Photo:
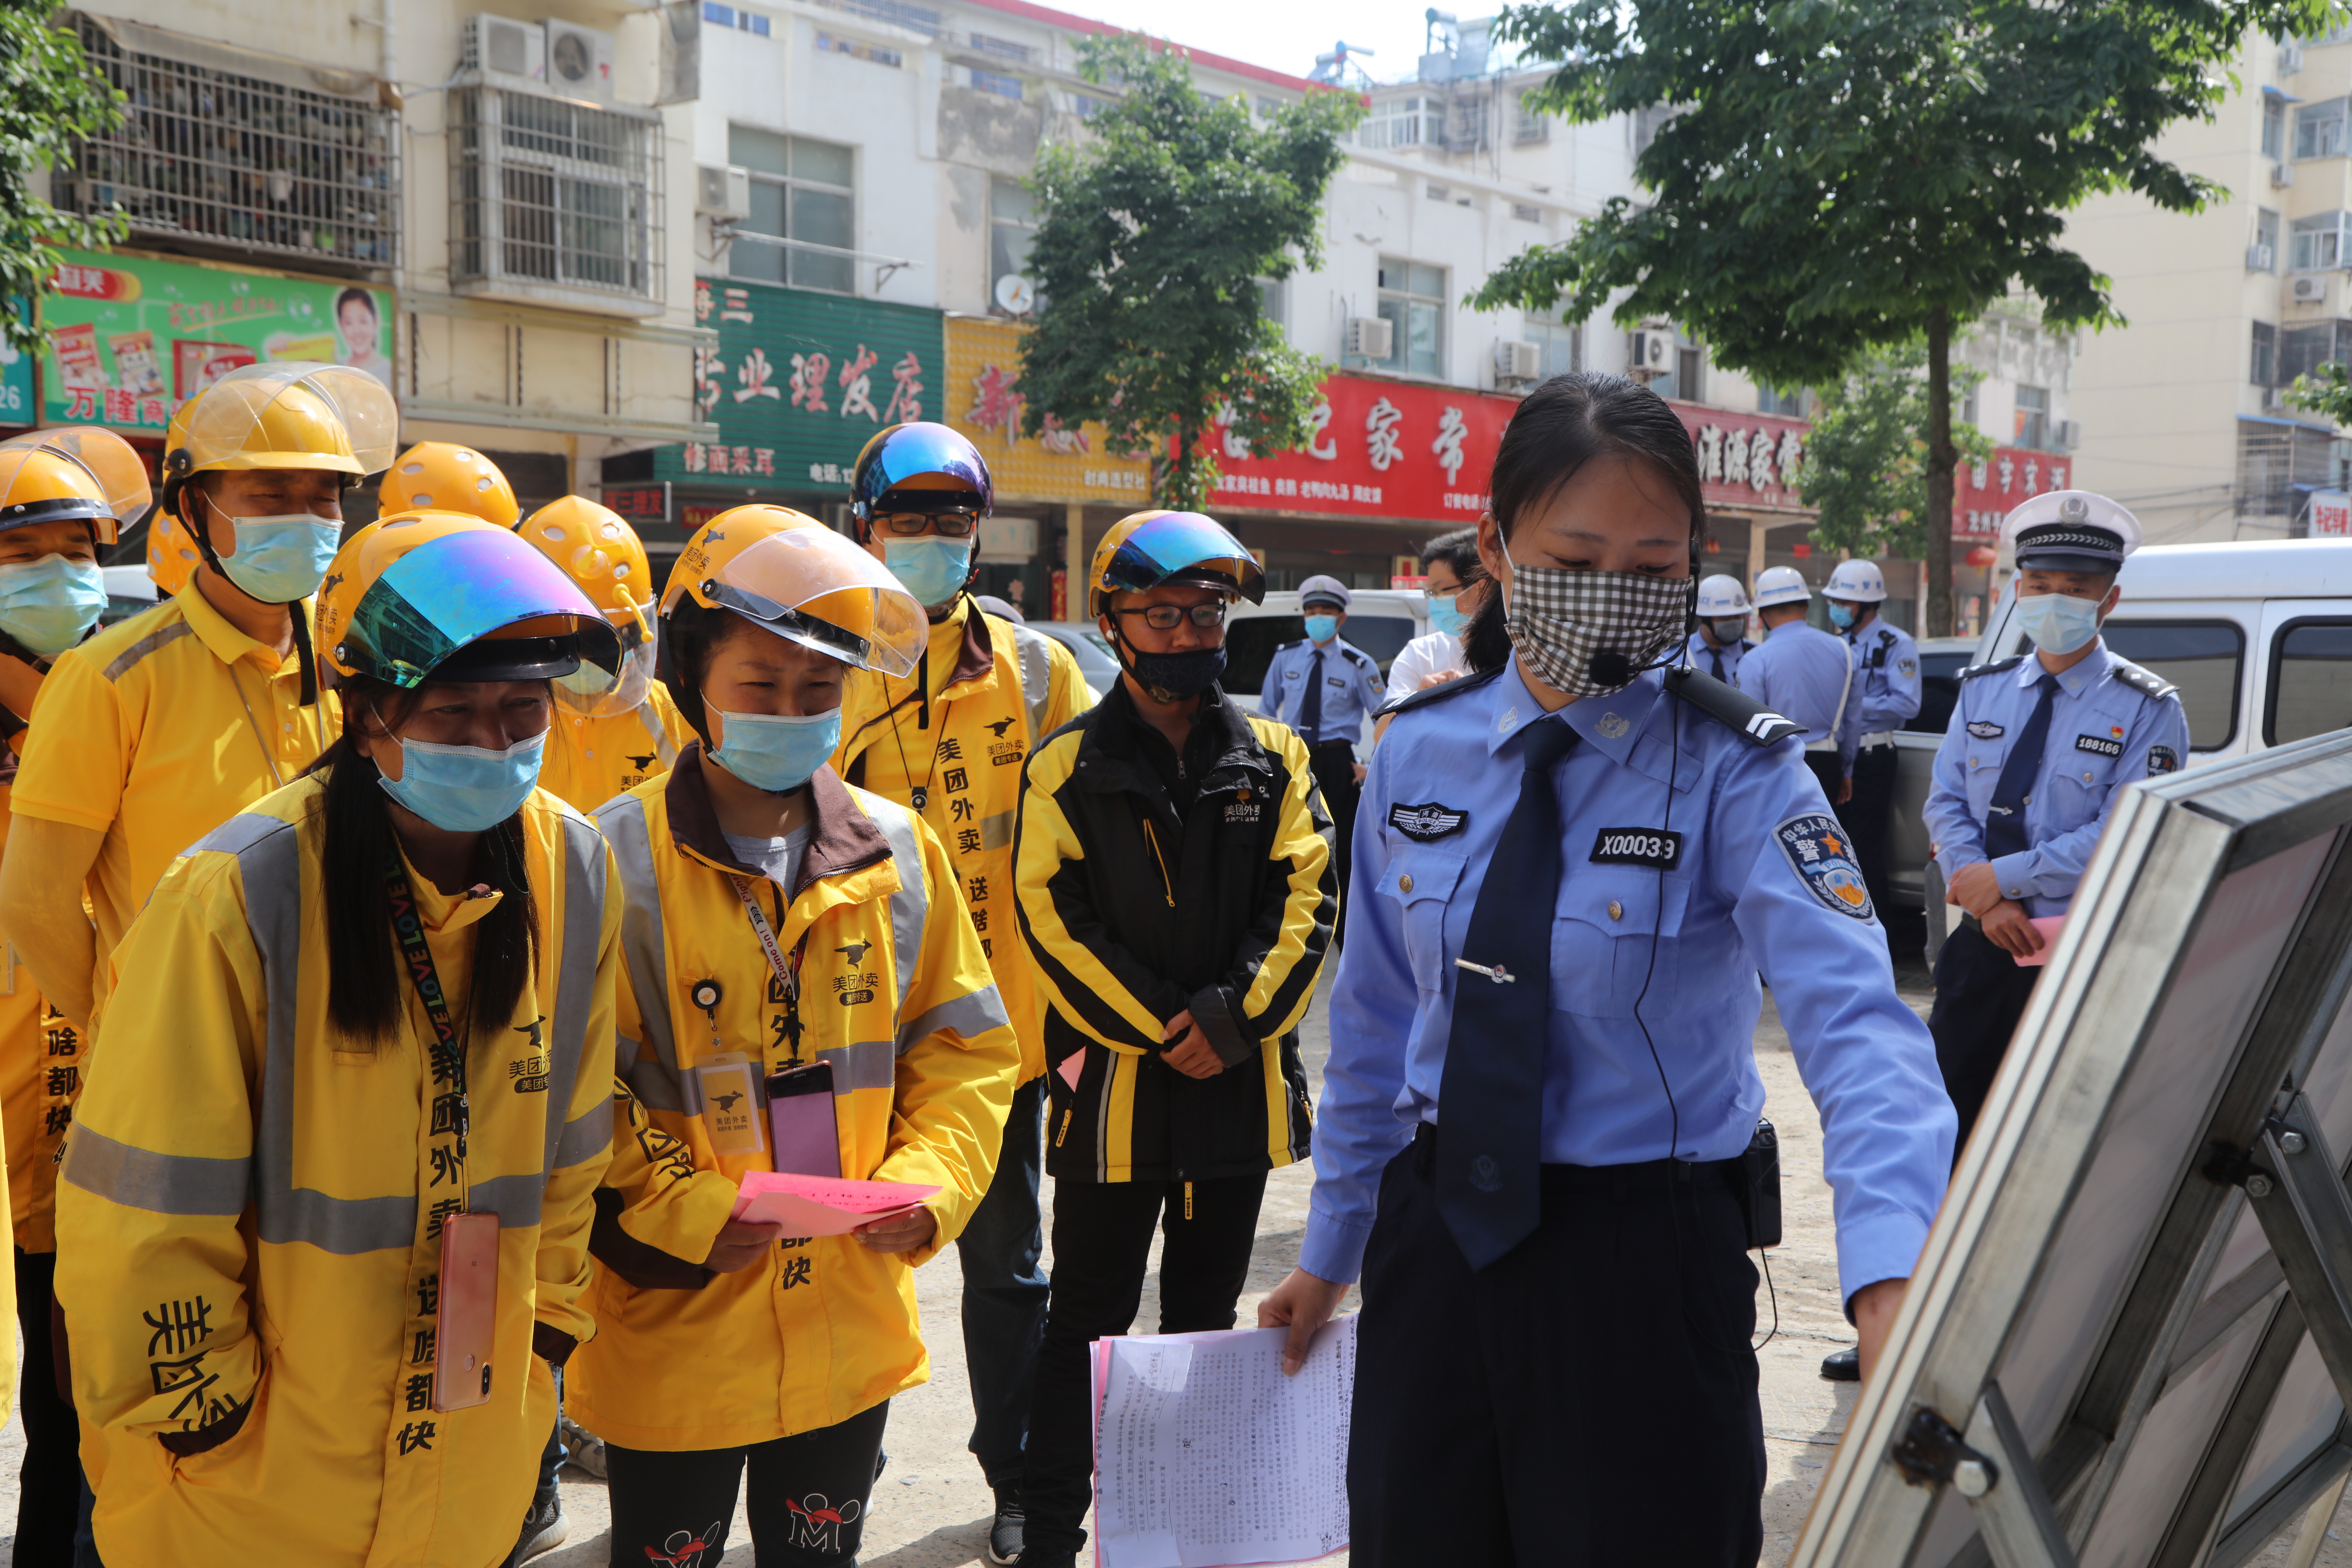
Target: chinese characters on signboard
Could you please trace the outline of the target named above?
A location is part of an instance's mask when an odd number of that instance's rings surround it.
[[[1759,414],[1734,414],[1710,407],[1677,403],[1672,405],[1692,437],[1705,499],[1709,506],[1745,511],[1805,510],[1798,488],[1810,426],[1802,421]]]
[[[1212,428],[1220,474],[1213,504],[1232,509],[1370,515],[1402,519],[1473,521],[1487,506],[1486,485],[1503,431],[1517,400],[1465,389],[1337,375],[1328,378],[1306,447],[1270,458],[1255,458],[1226,424]]]
[[[2033,495],[2068,488],[2069,458],[2031,449],[1997,447],[1986,461],[1972,465],[1963,462],[1957,475],[1951,530],[1955,539],[1995,541],[2007,513]]]
[[[1048,413],[1038,436],[1025,436],[1021,429],[1027,399],[1020,387],[1020,342],[1027,328],[993,318],[957,316],[947,319],[945,331],[947,374],[941,418],[972,440],[988,462],[1000,498],[1144,504],[1149,495],[1149,459],[1109,452],[1102,426],[1091,422],[1070,427]]]
[[[2341,491],[2320,491],[2311,494],[2308,533],[2312,537],[2352,537],[2352,496]]]

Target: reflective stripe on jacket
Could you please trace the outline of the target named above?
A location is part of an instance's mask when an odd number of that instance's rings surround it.
[[[954,1238],[989,1186],[1017,1072],[1017,1048],[978,940],[954,890],[955,870],[937,839],[910,812],[819,771],[811,784],[812,832],[792,894],[732,858],[711,809],[698,745],[667,777],[633,789],[598,813],[627,896],[617,1017],[624,1093],[609,1183],[625,1205],[619,1222],[629,1238],[693,1265],[704,1259],[730,1215],[742,1173],[773,1169],[768,1152],[719,1154],[709,1145],[696,1062],[742,1051],[773,1072],[790,1064],[790,1011],[730,876],[741,876],[760,900],[782,953],[801,952],[798,1054],[832,1063],[839,1167],[844,1175],[936,1185],[937,1241],[920,1253],[887,1256],[847,1236],[784,1243],[750,1268],[711,1277],[699,1289],[637,1289],[599,1258],[593,1300],[599,1333],[567,1369],[567,1402],[583,1426],[622,1447],[663,1452],[736,1447],[835,1425],[929,1376],[910,1268]],[[717,982],[720,998],[708,1016],[690,994],[700,982]]]
[[[1315,787],[1305,742],[1280,721],[1244,714],[1214,687],[1195,725],[1213,727],[1196,797],[1181,819],[1134,731],[1143,723],[1123,686],[1042,743],[1027,765],[1018,846],[1019,916],[1048,994],[1048,1168],[1055,1176],[1106,1181],[1206,1179],[1261,1172],[1307,1157],[1311,1120],[1296,1030],[1311,999],[1338,907],[1329,820]],[[1185,1078],[1160,1058],[1166,1022],[1189,1010],[1228,1066],[1206,1080]],[[1062,1064],[1081,1053],[1074,1087]]]
[[[1091,698],[1072,654],[1053,639],[980,610],[966,595],[930,632],[926,656],[914,675],[898,679],[865,671],[851,677],[844,705],[844,741],[833,762],[844,779],[901,805],[911,805],[918,785],[927,792],[920,814],[946,848],[1021,1045],[1023,1083],[1044,1073],[1044,997],[1013,921],[1013,831],[1020,803],[1022,764],[1039,741],[1090,705]]]
[[[547,1364],[591,1332],[586,1246],[593,1196],[611,1147],[611,1042],[621,904],[604,845],[586,820],[541,792],[520,813],[539,927],[534,969],[507,1031],[469,1030],[470,1147],[460,1172],[446,1166],[454,1105],[427,1053],[431,1025],[402,969],[403,1028],[374,1046],[340,1037],[329,1020],[321,782],[306,777],[232,818],[176,861],[114,956],[123,977],[110,1023],[109,1068],[85,1088],[58,1189],[58,1297],[68,1315],[84,1465],[100,1496],[94,1521],[100,1553],[116,1563],[491,1564],[511,1549],[555,1408]],[[431,1410],[441,1225],[460,1183],[466,1209],[501,1220],[489,1403],[445,1414]],[[468,995],[472,924],[498,900],[445,896],[412,869],[409,876],[439,976],[454,995]],[[241,1418],[243,1425],[210,1451],[176,1459],[157,1438]]]

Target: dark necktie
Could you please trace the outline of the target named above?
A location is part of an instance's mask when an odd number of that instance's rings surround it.
[[[1721,655],[1722,651],[1718,647],[1711,650],[1713,664],[1713,678],[1719,681],[1727,680]]]
[[[1296,730],[1310,746],[1316,743],[1322,713],[1322,668],[1323,652],[1319,647],[1315,654],[1307,678],[1308,688],[1301,702]]]
[[[1501,1258],[1538,1227],[1540,1213],[1538,1173],[1549,1015],[1550,942],[1561,865],[1559,811],[1550,773],[1577,740],[1564,720],[1535,721],[1521,732],[1524,770],[1517,802],[1496,845],[1469,923],[1461,958],[1494,973],[1458,969],[1447,1052],[1441,1076],[1436,1185],[1438,1208],[1473,1269],[1480,1269]]]
[[[1987,858],[1992,859],[2027,850],[2024,811],[2043,756],[2058,679],[2046,672],[2036,682],[2039,697],[2004,765],[1992,795],[1984,835]]]

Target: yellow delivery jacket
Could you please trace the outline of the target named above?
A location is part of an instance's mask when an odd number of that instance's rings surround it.
[[[695,1062],[725,1051],[756,1056],[771,1072],[788,1063],[788,1010],[729,873],[747,878],[785,955],[800,948],[800,1055],[832,1062],[841,1171],[846,1176],[938,1185],[936,1243],[921,1252],[887,1256],[847,1236],[786,1242],[741,1272],[709,1275],[698,1289],[640,1289],[622,1278],[601,1246],[591,1299],[599,1331],[567,1368],[566,1405],[581,1425],[625,1448],[677,1452],[754,1444],[838,1424],[929,1376],[911,1269],[953,1238],[988,1188],[1018,1069],[1018,1051],[945,850],[912,813],[819,771],[811,784],[814,822],[795,888],[786,892],[733,858],[709,805],[699,745],[688,749],[669,776],[637,787],[598,813],[628,899],[618,1005],[622,1123],[607,1180],[625,1206],[617,1218],[627,1237],[690,1265],[703,1261],[730,1213],[743,1173],[773,1169],[767,1152],[719,1155],[709,1147]],[[708,1017],[689,996],[698,982],[718,981],[721,998]]]
[[[592,1333],[586,1248],[593,1196],[611,1147],[613,997],[622,905],[604,844],[588,821],[541,791],[521,810],[538,926],[535,972],[506,1030],[469,1029],[470,1149],[461,1169],[449,1169],[454,1099],[430,1062],[430,1023],[404,969],[406,1028],[373,1048],[339,1037],[328,1020],[320,781],[304,778],[227,821],[174,863],[118,951],[106,1066],[85,1089],[59,1184],[58,1294],[67,1316],[84,1465],[99,1495],[94,1522],[100,1553],[114,1563],[493,1566],[512,1549],[556,1406],[547,1363]],[[458,1205],[501,1219],[490,1402],[446,1414],[432,1409],[441,1222]],[[412,868],[409,878],[440,980],[454,997],[468,994],[472,926],[496,900],[443,896]],[[242,1423],[210,1450],[175,1458],[158,1435],[201,1434],[224,1422]]]
[[[540,785],[582,812],[592,812],[617,795],[671,768],[682,748],[695,738],[665,686],[655,683],[635,710],[604,718],[583,718],[556,707],[545,748]]]
[[[868,670],[851,676],[844,705],[844,738],[834,766],[848,781],[906,805],[922,790],[919,813],[947,849],[1021,1046],[1024,1084],[1046,1070],[1043,1031],[1045,999],[1014,917],[1013,829],[1021,802],[1023,763],[1042,740],[1091,705],[1093,700],[1072,655],[1054,639],[981,611],[968,595],[931,627],[926,655],[912,676],[897,679]]]
[[[54,1252],[55,1156],[72,1117],[83,1065],[79,1031],[40,994],[11,944],[0,947],[0,1142],[5,1142],[8,1213],[16,1246],[29,1253]],[[0,742],[0,767],[9,782],[0,782],[0,854],[5,854],[16,758]],[[14,1272],[6,1283],[8,1310],[14,1314]]]

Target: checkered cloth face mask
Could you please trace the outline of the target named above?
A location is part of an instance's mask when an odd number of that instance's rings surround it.
[[[1543,682],[1576,699],[1620,691],[1680,635],[1691,601],[1691,580],[1632,574],[1530,567],[1513,563],[1506,625],[1515,649]],[[1607,683],[1595,679],[1591,668],[1595,656],[1612,652],[1623,656],[1626,679]]]

